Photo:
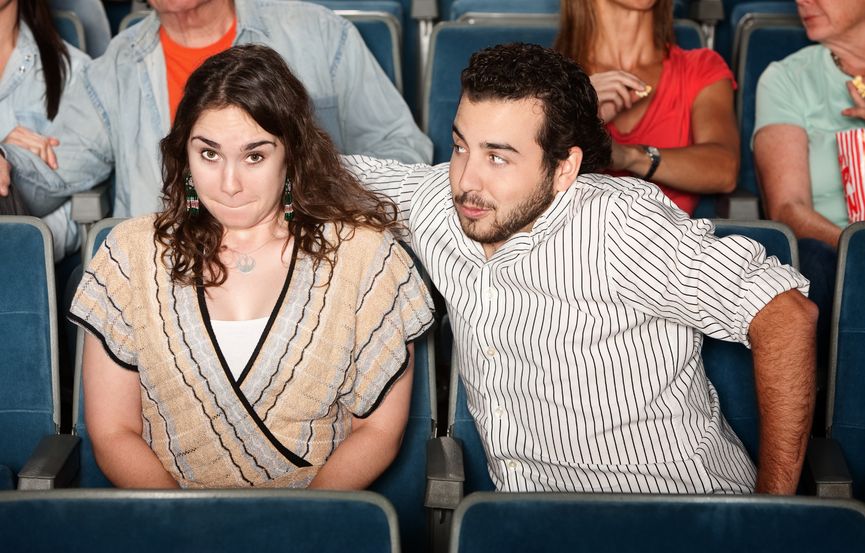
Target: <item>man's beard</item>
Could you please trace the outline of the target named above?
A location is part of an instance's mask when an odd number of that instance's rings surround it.
[[[503,220],[499,220],[499,214],[495,205],[480,198],[473,192],[465,192],[454,198],[454,204],[467,204],[480,208],[492,210],[493,220],[487,229],[478,228],[484,223],[465,218],[460,215],[460,224],[466,236],[475,241],[484,244],[495,244],[503,242],[535,221],[549,206],[555,197],[553,189],[553,175],[551,171],[538,186],[530,197],[520,203],[506,213],[501,214]]]

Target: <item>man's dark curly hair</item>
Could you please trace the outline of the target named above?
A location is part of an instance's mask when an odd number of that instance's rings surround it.
[[[570,148],[576,146],[582,150],[583,158],[579,173],[599,172],[610,165],[611,139],[598,115],[598,102],[596,93],[587,75],[579,65],[553,50],[533,44],[515,43],[491,47],[474,53],[461,76],[462,94],[471,101],[502,100],[514,101],[534,98],[542,103],[545,115],[537,140],[544,153],[544,165],[549,175],[554,171],[560,161],[566,159]]]

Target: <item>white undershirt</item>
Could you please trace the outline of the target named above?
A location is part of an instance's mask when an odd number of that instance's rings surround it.
[[[217,341],[234,378],[237,379],[243,371],[260,339],[268,320],[268,317],[258,319],[238,321],[228,321],[210,320]]]

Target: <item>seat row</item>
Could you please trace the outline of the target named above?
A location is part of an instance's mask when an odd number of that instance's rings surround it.
[[[77,359],[71,435],[59,435],[60,412],[57,359],[57,326],[50,235],[40,220],[24,217],[0,217],[0,254],[9,261],[0,268],[0,326],[4,331],[4,354],[0,359],[0,466],[1,488],[38,489],[67,487],[102,488],[111,486],[96,465],[84,420],[80,355]],[[455,510],[462,508],[465,494],[492,489],[483,448],[468,410],[457,367],[452,365],[447,434],[436,438],[437,405],[434,378],[436,362],[433,332],[415,342],[415,369],[410,414],[401,450],[395,462],[370,489],[383,495],[395,507],[403,549],[414,551],[424,549],[430,535],[435,543],[448,543]],[[839,278],[827,436],[835,440],[813,439],[807,467],[819,495],[850,497],[865,498],[865,405],[865,377],[859,369],[865,350],[865,319],[859,309],[865,297],[865,224],[856,224],[847,229],[841,244]],[[707,373],[720,395],[722,411],[755,460],[758,453],[759,422],[750,353],[744,346],[707,339],[702,352]],[[764,221],[747,224],[718,222],[717,234],[744,234],[759,241],[783,262],[797,266],[796,244],[789,229],[779,224]],[[99,223],[89,231],[84,264],[119,220],[110,218]],[[450,346],[446,318],[438,335],[446,352]],[[844,462],[845,456],[853,475],[852,482]],[[79,334],[79,351],[84,338]]]

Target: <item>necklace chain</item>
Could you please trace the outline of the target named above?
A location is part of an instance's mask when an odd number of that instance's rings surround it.
[[[233,268],[244,274],[250,273],[255,269],[256,263],[255,258],[251,256],[279,237],[273,236],[272,235],[269,239],[257,247],[247,252],[242,252],[236,249],[226,245],[223,246],[228,250],[233,253],[235,258],[232,267]]]

